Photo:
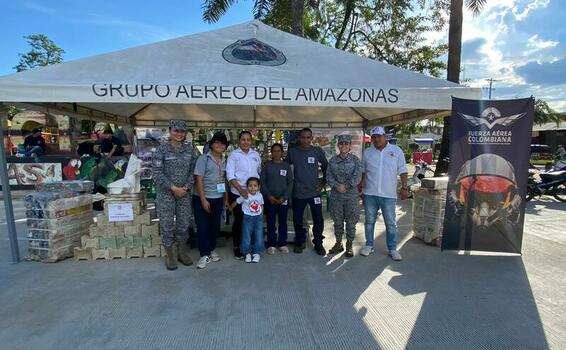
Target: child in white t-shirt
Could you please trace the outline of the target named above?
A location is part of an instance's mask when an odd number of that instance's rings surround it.
[[[257,263],[260,261],[260,254],[263,253],[264,247],[263,224],[263,206],[264,202],[262,194],[260,192],[260,180],[255,177],[251,177],[246,181],[248,195],[247,198],[239,197],[230,207],[231,211],[237,204],[242,204],[242,210],[244,214],[242,225],[242,236],[241,251],[245,256],[245,262],[248,263],[252,262]]]

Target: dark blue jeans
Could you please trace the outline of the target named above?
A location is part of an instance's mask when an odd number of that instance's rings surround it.
[[[303,225],[303,216],[306,205],[308,204],[310,208],[313,220],[313,243],[315,246],[322,245],[324,237],[322,234],[324,229],[324,221],[322,211],[322,202],[320,197],[312,197],[314,198],[305,199],[293,198],[293,222],[296,235],[295,240],[295,244],[304,244],[306,240],[306,231]],[[318,204],[315,204],[315,198],[318,198]]]
[[[34,146],[29,150],[27,152],[23,145],[18,145],[18,153],[24,154],[25,156],[29,157],[34,153],[38,156],[44,153],[43,149],[39,146]]]
[[[267,227],[268,247],[279,247],[287,245],[288,227],[287,228],[288,205],[266,203]],[[278,219],[278,232],[279,236],[277,238],[276,229],[276,222]]]
[[[199,196],[193,196],[193,202],[194,214],[197,227],[198,244],[201,258],[203,256],[209,256],[216,247],[216,238],[218,237],[220,230],[221,216],[224,205],[224,201],[223,197],[214,199],[208,198],[207,199],[210,204],[211,209],[211,213],[206,212],[203,207]]]

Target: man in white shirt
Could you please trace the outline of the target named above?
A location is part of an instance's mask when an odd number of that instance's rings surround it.
[[[398,261],[403,260],[397,249],[397,227],[395,214],[397,194],[397,175],[401,177],[401,189],[398,196],[403,200],[408,197],[407,176],[407,169],[403,151],[397,146],[387,142],[384,127],[373,127],[371,133],[372,146],[364,151],[362,163],[363,169],[362,181],[364,200],[366,245],[359,254],[367,256],[374,252],[374,228],[378,213],[381,208],[386,228],[386,238],[389,255],[393,260]]]

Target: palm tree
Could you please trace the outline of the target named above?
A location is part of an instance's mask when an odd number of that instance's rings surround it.
[[[463,10],[464,0],[450,0],[450,7],[449,29],[448,52],[447,80],[452,82],[459,83],[459,79],[461,64],[462,33],[463,15]],[[449,155],[450,131],[451,131],[450,116],[444,118],[444,125],[439,157],[435,172],[435,176],[440,176],[440,174],[447,173],[448,167],[448,161],[445,161]],[[474,15],[479,15],[488,0],[466,0],[466,7],[471,10]]]
[[[208,23],[216,23],[237,0],[204,0],[202,5],[203,13],[203,20]],[[291,0],[292,20],[292,33],[302,37],[304,33],[303,24],[305,0]],[[265,17],[274,6],[283,6],[288,5],[288,0],[255,0],[253,11],[255,20]]]

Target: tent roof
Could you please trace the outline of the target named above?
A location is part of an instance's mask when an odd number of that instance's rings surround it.
[[[310,41],[270,27],[258,21],[251,21],[234,26],[127,49],[0,77],[0,101],[29,103],[81,114],[81,108],[116,117],[135,117],[137,125],[161,124],[171,118],[182,118],[198,123],[249,123],[268,126],[283,123],[344,123],[351,125],[374,121],[384,124],[420,119],[451,108],[451,96],[466,98],[479,98],[480,90],[463,86],[365,58]],[[236,63],[228,62],[235,59],[243,60]]]

